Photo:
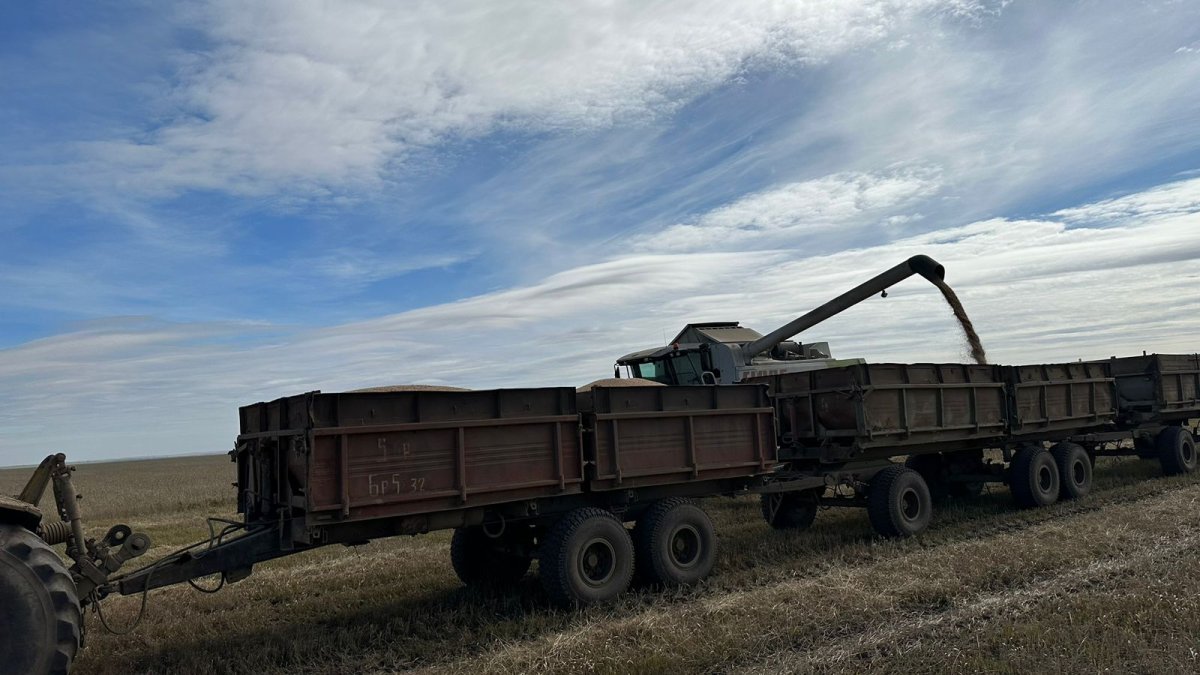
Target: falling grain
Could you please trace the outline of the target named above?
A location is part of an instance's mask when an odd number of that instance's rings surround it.
[[[979,337],[976,332],[972,322],[957,295],[945,281],[939,280],[934,282],[951,308],[962,329],[970,351],[970,355],[977,364],[983,365],[987,363],[986,353]]]

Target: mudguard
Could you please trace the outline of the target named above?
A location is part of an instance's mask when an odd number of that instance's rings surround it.
[[[19,525],[31,531],[36,531],[42,519],[42,513],[38,507],[15,498],[0,494],[0,524],[7,523]]]

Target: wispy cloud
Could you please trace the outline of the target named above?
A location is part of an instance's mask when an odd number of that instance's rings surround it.
[[[213,189],[245,193],[309,192],[326,188],[352,190],[379,183],[394,165],[446,139],[477,137],[500,128],[520,131],[583,130],[654,121],[748,69],[784,67],[822,60],[856,47],[886,39],[918,15],[981,13],[990,4],[979,0],[820,0],[806,3],[626,2],[549,7],[543,2],[515,1],[503,3],[454,2],[398,7],[372,2],[272,2],[254,5],[218,1],[196,15],[214,47],[182,69],[172,97],[179,113],[132,138],[99,140],[84,146],[92,164],[129,191]]]
[[[659,250],[679,251],[700,250],[720,250],[735,246],[741,248],[794,246],[803,241],[803,237],[821,233],[845,236],[848,229],[913,222],[917,215],[896,213],[933,196],[941,185],[938,172],[928,169],[912,169],[884,174],[845,173],[785,185],[745,196],[732,203],[705,214],[692,222],[672,225],[657,233],[634,240],[633,245]]]
[[[1193,179],[1173,183],[1131,195],[1110,199],[1079,207],[1060,210],[1052,215],[1071,223],[1100,224],[1141,219],[1188,215],[1200,212],[1200,180]],[[1200,221],[1195,225],[1200,228]]]

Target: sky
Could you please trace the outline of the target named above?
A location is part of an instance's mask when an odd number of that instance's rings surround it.
[[[419,382],[467,387],[577,386],[608,375],[619,355],[661,344],[689,321],[733,320],[765,332],[910,256],[923,252],[944,264],[994,363],[1025,363],[1200,349],[1200,3],[1188,0],[797,0],[792,2],[445,0],[434,2],[47,2],[0,5],[0,466],[33,464],[52,451],[82,460],[227,451],[237,433],[237,406],[307,391]],[[915,278],[799,337],[830,342],[835,356],[881,361],[963,362],[968,356],[951,314],[931,285]]]

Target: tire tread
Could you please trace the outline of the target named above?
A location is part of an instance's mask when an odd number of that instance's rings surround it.
[[[77,589],[61,558],[39,536],[24,528],[13,525],[0,525],[5,532],[0,535],[3,550],[25,564],[45,585],[55,613],[55,645],[48,672],[52,675],[66,675],[81,646],[83,631],[83,617]]]
[[[541,547],[542,554],[539,566],[539,573],[543,587],[550,598],[555,604],[566,607],[581,604],[572,589],[570,578],[570,561],[564,559],[566,540],[587,520],[598,517],[611,519],[623,528],[623,526],[612,512],[598,507],[582,507],[569,512],[558,520],[551,528]],[[633,570],[636,565],[636,556],[630,550],[634,564],[629,567],[628,576],[632,578]],[[626,578],[623,585],[627,586],[630,579]]]

